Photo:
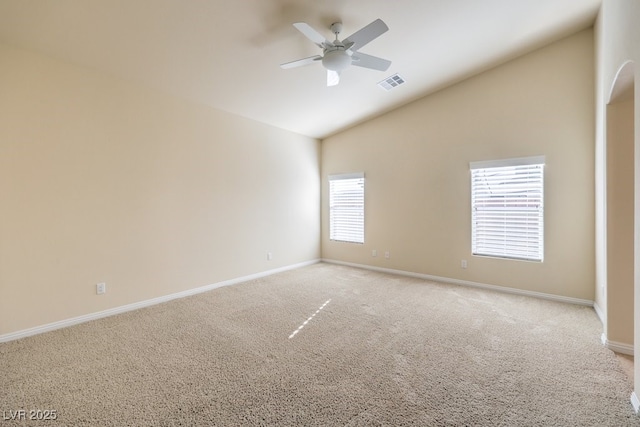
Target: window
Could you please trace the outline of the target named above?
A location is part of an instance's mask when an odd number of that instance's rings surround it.
[[[472,231],[472,254],[535,261],[543,261],[543,187],[544,156],[485,162],[474,162],[470,163],[471,175]]]
[[[364,173],[354,173],[356,174],[329,175],[329,232],[331,240],[356,243],[364,243]]]

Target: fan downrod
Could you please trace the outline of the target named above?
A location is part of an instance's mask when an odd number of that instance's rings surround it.
[[[336,40],[338,39],[338,35],[342,30],[343,25],[339,22],[336,22],[331,24],[330,29],[335,36],[336,36]]]

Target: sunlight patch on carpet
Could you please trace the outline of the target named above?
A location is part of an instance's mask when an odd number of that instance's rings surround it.
[[[331,300],[330,298],[329,300],[325,301],[318,309],[295,330],[294,330],[288,338],[290,339],[292,338],[299,332],[326,306]]]

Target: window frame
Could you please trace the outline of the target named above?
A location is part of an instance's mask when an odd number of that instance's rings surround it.
[[[328,176],[329,198],[329,241],[347,243],[364,244],[365,238],[365,176],[363,171],[358,173],[334,174]],[[344,181],[340,184],[344,184],[343,189],[346,193],[355,189],[347,186],[351,184],[362,187],[360,194],[343,194],[340,201],[335,199],[334,189],[338,190],[334,185],[338,185],[338,181]],[[343,203],[342,207],[335,205],[339,202]],[[340,221],[337,229],[335,221]],[[351,202],[351,206],[346,205]]]
[[[471,223],[471,253],[475,256],[536,262],[544,262],[544,182],[545,156],[532,156],[527,157],[470,163]]]

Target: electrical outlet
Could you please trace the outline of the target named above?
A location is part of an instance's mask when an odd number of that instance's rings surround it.
[[[373,249],[375,250],[372,250],[372,257],[377,257],[377,250]]]
[[[463,260],[465,259],[461,260],[461,268],[466,269],[467,267],[467,260]]]
[[[96,294],[100,295],[106,293],[106,283],[102,282],[96,285]]]
[[[272,261],[272,254],[271,252],[267,252],[266,257],[266,259],[270,261],[271,259]]]
[[[385,251],[384,255],[386,259],[390,259],[390,253],[389,251]]]

